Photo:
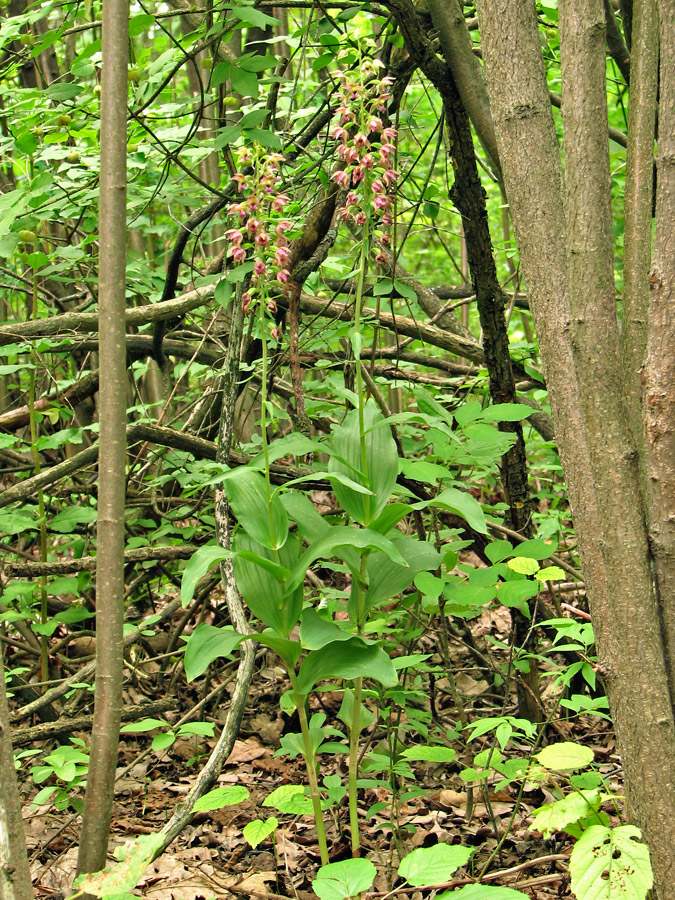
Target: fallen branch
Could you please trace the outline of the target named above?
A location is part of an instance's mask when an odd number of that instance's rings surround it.
[[[26,746],[35,742],[49,739],[61,735],[90,730],[93,719],[93,714],[74,718],[61,718],[57,721],[43,723],[34,727],[14,729],[12,731],[13,747]],[[142,704],[122,707],[122,721],[136,721],[145,717],[175,709],[180,706],[180,701],[176,698],[166,698]]]
[[[94,571],[96,567],[96,556],[87,556],[81,558],[55,562],[41,562],[9,563],[6,567],[7,574],[12,577],[32,577],[61,575],[85,571]],[[180,559],[189,559],[193,553],[197,550],[197,546],[187,545],[175,546],[143,547],[125,551],[124,555],[125,563],[143,562],[152,560],[165,561]]]

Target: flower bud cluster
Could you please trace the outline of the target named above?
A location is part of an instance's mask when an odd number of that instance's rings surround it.
[[[368,217],[381,225],[380,251],[375,258],[379,265],[386,260],[383,250],[391,244],[389,229],[393,221],[394,190],[400,173],[395,168],[395,144],[397,133],[395,128],[384,125],[381,114],[386,112],[386,102],[391,99],[390,90],[394,80],[391,76],[379,77],[371,61],[364,61],[356,75],[340,73],[340,104],[336,111],[338,122],[332,130],[332,136],[338,142],[337,153],[343,164],[331,177],[342,188],[347,191],[342,217],[345,222],[351,220],[357,225],[364,225]]]
[[[277,313],[276,301],[270,295],[270,286],[275,281],[281,286],[285,285],[291,277],[287,266],[291,256],[286,233],[292,226],[292,222],[282,216],[291,199],[281,191],[280,165],[284,157],[277,153],[269,154],[264,148],[256,146],[241,148],[237,153],[238,161],[248,172],[233,175],[242,199],[229,205],[227,210],[230,215],[238,219],[238,225],[227,230],[224,235],[230,243],[230,255],[235,266],[253,258],[254,265],[249,288],[243,295],[242,302],[244,312],[250,312],[254,300],[264,301],[270,314]],[[272,331],[272,338],[280,337],[279,329],[275,327]]]

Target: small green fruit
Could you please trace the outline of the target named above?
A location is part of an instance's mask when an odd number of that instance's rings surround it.
[[[33,34],[29,33],[25,33],[20,36],[20,43],[24,46],[29,47],[33,47],[35,44],[35,38]]]
[[[236,109],[240,107],[240,102],[237,98],[230,96],[223,98],[223,106],[228,109]]]
[[[31,129],[33,134],[34,135],[39,138],[43,136],[44,132],[43,128],[40,126],[36,126]]]
[[[76,164],[80,162],[80,156],[77,150],[70,150],[66,157],[67,162],[71,164]]]
[[[127,75],[128,81],[136,84],[140,82],[141,78],[141,74],[139,70],[135,68],[129,70]]]
[[[19,233],[19,238],[22,243],[28,245],[33,245],[36,241],[36,235],[33,231],[29,230],[21,230]]]
[[[57,117],[56,122],[57,126],[67,126],[72,122],[72,118],[69,114],[63,113]]]
[[[200,64],[202,69],[209,70],[213,69],[213,59],[209,58],[202,59]]]
[[[93,88],[93,93],[96,95],[100,95],[101,91],[101,87],[98,83]]]

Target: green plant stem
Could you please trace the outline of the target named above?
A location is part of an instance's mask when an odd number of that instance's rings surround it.
[[[261,394],[261,435],[265,466],[265,478],[270,528],[270,533],[276,545],[276,539],[272,510],[272,496],[270,476],[269,449],[266,428],[266,412],[268,365],[268,353],[265,329],[265,306],[260,302],[260,318],[262,353]]]
[[[322,865],[329,865],[328,849],[320,797],[319,789],[309,731],[309,726],[305,707],[306,695],[294,692],[294,700],[298,712],[304,747],[304,752],[311,798],[317,831],[320,854]],[[294,680],[291,674],[291,681]]]
[[[33,344],[31,347],[31,363],[28,398],[29,416],[29,423],[34,473],[37,477],[41,471],[39,452],[37,447],[38,429],[35,411],[37,355]],[[43,563],[47,561],[47,538],[43,489],[39,488],[38,493],[38,507],[40,542],[40,559]],[[49,681],[48,659],[49,649],[48,636],[43,633],[40,637],[41,665],[41,681]],[[40,579],[40,619],[42,624],[46,623],[48,616],[46,581],[46,576],[42,575]],[[38,294],[37,273],[33,268],[32,285],[32,300],[31,319],[36,320],[38,307]]]
[[[348,792],[350,819],[352,856],[357,856],[360,845],[360,840],[358,820],[358,796],[357,789],[359,754],[359,742],[361,727],[361,701],[363,678],[359,677],[354,680],[354,696],[352,714],[352,723],[349,736],[349,761]],[[364,583],[366,578],[366,568],[369,551],[366,551],[361,560],[361,568],[360,577],[353,587],[357,592],[356,624],[359,635],[363,634],[366,616]]]
[[[360,843],[358,816],[358,801],[357,790],[360,730],[362,686],[363,678],[359,677],[354,680],[354,694],[352,716],[352,723],[350,733],[348,790],[352,856],[357,857]]]
[[[353,349],[357,359],[356,370],[356,381],[358,400],[358,408],[360,443],[360,452],[361,468],[364,478],[368,480],[368,467],[364,417],[364,392],[362,368],[360,364],[361,342],[361,317],[364,286],[367,269],[370,239],[369,228],[369,221],[367,218],[363,227],[359,269],[356,290],[354,324],[354,338]],[[368,495],[364,495],[364,501],[366,516],[366,524],[370,519],[370,499]]]

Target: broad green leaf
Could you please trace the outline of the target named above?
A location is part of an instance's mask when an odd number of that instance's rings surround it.
[[[254,636],[260,644],[268,647],[276,653],[284,662],[289,669],[294,668],[301,655],[302,647],[299,641],[293,641],[278,634],[271,629],[267,629],[261,633]]]
[[[318,870],[316,879],[312,883],[313,890],[321,900],[344,900],[354,897],[367,890],[372,886],[377,872],[375,865],[369,860],[358,858],[353,858],[323,866]]]
[[[166,728],[170,727],[167,721],[158,719],[148,718],[140,721],[126,724],[120,728],[120,733],[144,733],[155,729],[159,727]]]
[[[503,403],[493,405],[482,411],[482,417],[485,421],[496,422],[503,422],[507,421],[512,422],[522,421],[532,414],[533,409],[523,404],[517,403]]]
[[[243,836],[252,848],[256,848],[261,843],[274,833],[280,823],[276,817],[272,816],[265,820],[256,819],[248,823],[243,829]]]
[[[301,456],[311,453],[321,452],[326,453],[329,448],[326,444],[311,439],[299,432],[294,432],[282,438],[273,441],[268,447],[268,459],[270,464],[285,456]],[[265,463],[265,457],[262,451],[249,464],[250,468],[263,467]]]
[[[246,70],[232,64],[230,72],[231,83],[234,90],[245,97],[257,98],[258,94],[258,79],[255,73]]]
[[[297,678],[297,687],[299,692],[306,696],[319,681],[336,677],[350,680],[359,677],[368,677],[378,681],[386,687],[390,687],[396,684],[398,680],[396,672],[388,655],[380,648],[375,645],[365,645],[360,638],[352,638],[348,641],[335,641],[315,651],[309,653],[301,665]]]
[[[413,851],[404,858],[399,866],[398,874],[414,887],[441,883],[447,881],[458,868],[466,864],[473,852],[472,848],[441,843],[427,848],[419,848]]]
[[[443,593],[444,587],[444,581],[440,578],[431,574],[430,572],[422,572],[415,577],[414,582],[416,587],[423,595],[432,599],[437,599]]]
[[[228,6],[234,15],[243,22],[252,26],[263,29],[268,26],[281,25],[279,20],[260,11],[252,6],[234,5]]]
[[[250,538],[265,547],[276,550],[282,547],[288,535],[288,518],[279,497],[268,493],[267,485],[264,476],[259,472],[247,467],[241,467],[228,473],[225,487],[232,510]]]
[[[184,660],[186,678],[188,682],[192,681],[202,675],[211,663],[216,659],[230,656],[244,638],[230,626],[217,627],[205,623],[199,624],[187,639]]]
[[[123,861],[108,867],[99,873],[81,875],[75,883],[78,890],[101,897],[131,892],[162,845],[163,837],[159,832],[148,835],[144,835],[134,840],[130,845],[125,845]]]
[[[346,688],[343,693],[343,699],[340,709],[337,714],[337,718],[341,721],[351,730],[353,726],[354,704],[354,694],[351,689]],[[374,722],[375,716],[362,702],[359,716],[360,726],[360,731],[366,728]]]
[[[574,742],[565,741],[549,745],[537,753],[535,757],[541,765],[550,770],[557,771],[572,771],[584,768],[592,763],[594,758],[594,753],[592,749]]]
[[[233,540],[233,548],[236,552],[233,565],[236,581],[243,598],[249,608],[257,618],[280,634],[287,636],[296,625],[302,608],[302,578],[293,589],[276,576],[293,571],[302,547],[295,534],[289,535],[283,547],[276,552],[257,543],[246,532],[238,531]],[[279,568],[274,575],[275,569],[260,563],[265,559]]]
[[[494,564],[499,562],[508,557],[513,555],[513,548],[508,540],[498,540],[492,542],[486,547],[485,552],[488,559]]]
[[[497,593],[497,600],[504,606],[512,608],[513,607],[520,609],[524,614],[529,616],[529,610],[527,604],[527,600],[537,596],[539,590],[539,586],[537,582],[525,579],[505,582],[499,585]]]
[[[339,551],[346,547],[362,550],[379,550],[400,566],[407,566],[406,561],[392,541],[376,532],[366,528],[354,528],[347,526],[332,526],[324,536],[312,544],[292,569],[292,573],[287,585],[287,589],[292,590],[303,583],[305,574],[314,561],[321,558],[327,559],[340,554]]]
[[[272,807],[278,809],[280,812],[295,815],[313,814],[313,808],[311,799],[305,795],[305,788],[301,785],[286,784],[281,786],[273,791],[261,804],[265,807]]]
[[[462,518],[476,531],[483,534],[487,533],[487,526],[483,512],[479,504],[472,495],[454,488],[447,488],[426,505],[445,509],[458,515]]]
[[[642,900],[653,885],[653,877],[647,845],[640,842],[642,834],[636,826],[625,825],[614,828],[596,825],[588,828],[574,846],[570,859],[571,887],[578,900]]]
[[[39,526],[31,514],[23,511],[13,511],[0,514],[0,534],[5,534],[9,535],[18,534],[28,531],[37,531]]]
[[[563,569],[556,565],[543,568],[535,574],[535,578],[541,582],[550,581],[557,581],[565,579],[565,573]]]
[[[200,579],[215,565],[225,559],[232,557],[232,551],[216,545],[209,545],[200,548],[189,559],[184,569],[181,584],[181,602],[183,607],[187,606],[193,598],[196,586]]]
[[[49,524],[50,530],[62,533],[70,533],[76,526],[89,524],[96,520],[97,516],[96,510],[89,507],[84,507],[71,506],[62,511],[52,518]]]
[[[452,748],[436,745],[430,746],[417,746],[408,748],[402,752],[401,756],[410,761],[419,761],[443,763],[448,763],[453,761],[456,755],[456,751]]]
[[[538,562],[534,559],[517,556],[508,560],[507,563],[508,568],[519,574],[528,575],[533,575],[538,572],[540,567]]]
[[[396,502],[388,504],[376,518],[371,523],[370,528],[373,530],[385,535],[390,531],[407,515],[412,512],[412,508],[409,504]]]
[[[403,566],[397,564],[388,556],[377,551],[370,555],[367,562],[368,588],[366,595],[367,606],[371,608],[383,601],[395,597],[411,584],[416,575],[422,572],[437,569],[441,561],[441,556],[431,544],[397,532],[390,539],[408,565]]]
[[[362,472],[359,414],[358,410],[351,411],[340,426],[334,431],[331,440],[333,455],[329,463],[329,472],[341,473],[372,492],[373,496],[364,495],[338,482],[334,483],[334,491],[338,500],[349,514],[362,525],[369,525],[385,507],[395,486],[398,472],[398,455],[395,442],[390,429],[384,418],[373,402],[369,400],[363,411],[366,457],[366,472]]]
[[[514,548],[518,557],[524,557],[539,560],[543,560],[549,558],[556,548],[553,544],[548,543],[540,538],[536,538],[520,543]]]
[[[444,892],[436,897],[436,900],[522,900],[522,898],[526,898],[530,900],[530,895],[511,888],[478,884],[470,884],[461,887],[457,890]]]
[[[302,613],[300,629],[300,641],[304,649],[317,650],[334,641],[347,641],[355,636],[336,624],[321,617],[313,607],[307,607]]]
[[[214,149],[218,150],[229,144],[234,143],[241,137],[241,129],[236,125],[231,125],[223,127],[219,130],[213,142]],[[213,82],[216,79],[214,74]],[[221,80],[226,80],[226,77]],[[219,67],[217,67],[216,72]]]
[[[415,391],[415,397],[419,411],[424,414],[437,417],[443,421],[449,426],[453,426],[453,417],[451,413],[426,391],[420,388]]]
[[[296,523],[303,538],[310,543],[324,536],[331,526],[316,510],[314,505],[305,494],[296,491],[282,494],[281,500],[290,518]]]
[[[226,807],[240,803],[249,798],[249,792],[245,787],[236,785],[217,788],[208,792],[196,800],[193,807],[194,812],[217,810]]]
[[[589,814],[598,810],[605,795],[596,790],[573,792],[561,799],[546,805],[534,811],[534,818],[529,828],[540,832],[546,837],[550,837],[553,833],[563,830],[568,826],[587,818]]]

